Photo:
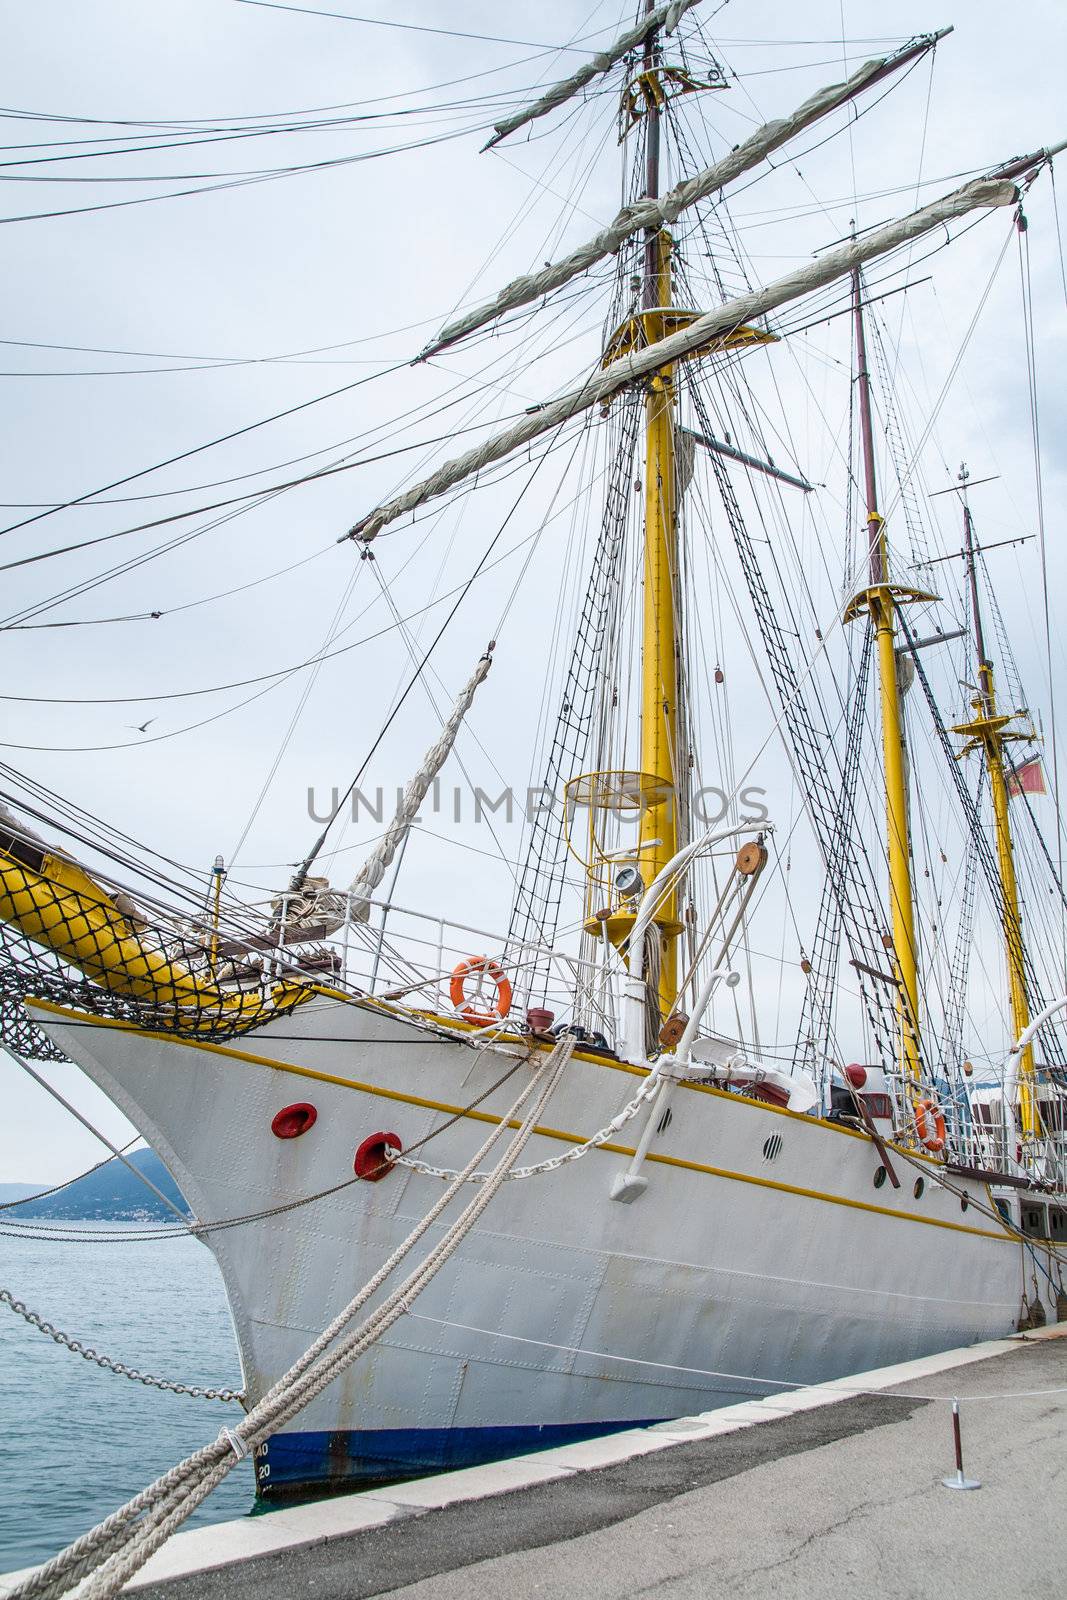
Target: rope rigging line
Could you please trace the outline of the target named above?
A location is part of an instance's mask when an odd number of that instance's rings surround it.
[[[538,475],[548,455],[547,451],[540,455],[507,513],[470,575],[460,590],[455,602],[393,707],[355,775],[333,809],[332,813],[315,842],[296,870],[292,886],[298,888],[321,850],[331,828],[346,805],[390,727],[420,678],[423,671],[474,582],[483,570],[490,555],[518,510],[520,504]],[[564,424],[560,423],[550,441],[550,448],[558,443]]]
[[[370,152],[254,172],[221,181],[194,184],[189,187],[168,192],[82,206],[0,216],[0,226],[100,213],[205,194],[216,194],[293,177],[339,169],[392,155],[430,148],[484,130],[485,122],[477,122],[468,127]],[[125,179],[43,179],[34,175],[26,177],[23,181],[36,183],[49,181],[90,182],[118,181],[123,182],[168,181],[164,179],[129,178]],[[7,181],[14,181],[9,174]]]
[[[38,1242],[48,1238],[60,1243],[83,1242],[142,1242],[220,1232],[284,1215],[351,1189],[363,1180],[357,1176],[307,1195],[252,1213],[205,1222],[196,1222],[179,1227],[171,1226],[147,1227],[119,1232],[103,1229],[65,1229],[57,1222],[16,1222],[12,1219],[0,1219],[0,1231],[7,1237],[32,1237]],[[423,1148],[480,1107],[511,1079],[531,1059],[527,1053],[516,1058],[509,1067],[472,1101],[449,1116],[429,1133],[407,1146],[407,1155]],[[423,1045],[430,1042],[446,1045],[459,1043],[478,1053],[483,1053],[481,1046],[472,1042],[466,1033],[441,1033],[438,1037],[421,1041]],[[369,1042],[361,1038],[340,1039],[331,1034],[330,1041],[353,1044]],[[309,1042],[309,1035],[300,1035],[300,1042]],[[406,1048],[406,1041],[395,1041]]]
[[[998,865],[972,795],[967,787],[913,636],[906,617],[900,612],[898,618],[915,671],[916,679],[922,687],[938,742],[944,754],[970,835],[973,841],[988,889],[1015,959],[1022,962],[1031,1004],[1039,1011],[1045,1006],[1040,983],[1017,919],[1009,916]],[[1067,1052],[1061,1037],[1061,1024],[1050,1020],[1040,1034],[1048,1055],[1059,1059],[1052,1064],[1062,1072],[1067,1065]]]
[[[304,683],[286,729],[281,738],[270,766],[245,821],[237,840],[226,859],[232,864],[237,861],[266,799],[285,754],[295,734],[309,699],[318,681],[327,650],[337,636],[343,616],[354,594],[362,569],[362,563],[351,571],[319,649],[316,663]]]
[[[1063,823],[1060,801],[1056,703],[1056,674],[1053,668],[1051,617],[1049,592],[1042,460],[1028,227],[1020,204],[1017,229],[1023,316],[1024,344],[1033,458],[1034,484],[1041,576],[1044,637],[1049,697],[1053,791],[1057,822],[1056,837],[1057,881],[1064,883],[1063,852]],[[1067,972],[1067,948],[1063,964]],[[1067,925],[1061,924],[1061,935]]]
[[[344,118],[318,124],[237,131],[205,136],[190,134],[173,140],[98,151],[85,151],[0,161],[0,182],[57,183],[141,183],[182,181],[230,177],[237,178],[276,176],[283,172],[310,170],[336,163],[329,161],[298,167],[230,170],[226,171],[147,174],[99,174],[75,175],[32,172],[12,172],[4,169],[49,166],[59,163],[102,160],[129,155],[149,154],[164,150],[180,150],[270,136],[284,136],[301,132],[313,132],[336,128],[352,131],[359,118]],[[422,147],[422,140],[344,159],[365,160]],[[478,129],[465,128],[458,130],[455,136]]]
[[[629,506],[629,492],[641,412],[635,400],[623,408],[612,458],[605,505],[570,662],[541,785],[542,792],[556,798],[584,760],[592,725],[600,663],[607,635],[612,595],[617,593],[617,576]],[[525,861],[516,887],[508,933],[508,945],[528,943],[534,936],[547,945],[554,944],[560,915],[565,873],[564,820],[554,805],[535,808],[531,821]],[[546,964],[531,988],[548,983],[549,974]]]
[[[839,851],[835,832],[841,787],[832,780],[826,764],[832,748],[827,729],[816,728],[807,701],[729,477],[719,457],[711,455],[711,465],[739,555],[788,732],[787,753],[797,765],[809,813],[837,899],[852,955],[866,964],[884,956],[882,937],[884,925],[877,903],[872,869],[861,838],[842,839]],[[857,970],[866,1012],[880,1053],[893,1069],[895,1026],[887,1001],[866,980],[861,966]],[[694,381],[688,387],[704,432],[714,432],[700,390]]]
[[[0,1202],[0,1213],[25,1206],[56,1195],[96,1173],[113,1159],[114,1155],[109,1155],[89,1168],[71,1178],[43,1190],[23,1196],[18,1199]],[[119,1153],[126,1155],[140,1140],[140,1136],[136,1135],[122,1147]]]
[[[453,439],[458,434],[479,429],[487,424],[476,424],[469,428],[455,428],[448,433],[428,440],[420,440],[408,445],[397,446],[379,454],[362,456],[317,468],[299,477],[264,486],[223,500],[197,506],[104,534],[80,540],[71,544],[39,552],[0,564],[0,572],[15,570],[124,538],[234,506],[248,510],[256,508],[246,502],[258,501],[365,466],[379,464],[386,460]],[[209,531],[220,524],[216,522],[196,532]],[[167,491],[167,495],[189,491]],[[73,507],[58,507],[55,509],[69,509]],[[10,621],[1,626],[10,627]],[[189,609],[184,606],[173,610]],[[164,545],[163,551],[172,547]]]
[[[950,1064],[960,1065],[963,1057],[963,1037],[967,1014],[967,997],[971,955],[973,946],[975,894],[977,885],[978,851],[973,835],[967,834],[963,885],[955,945],[950,970],[948,988],[949,1003],[945,1018],[945,1054]],[[976,811],[980,808],[985,777],[984,764],[979,770],[978,791],[975,800]]]
[[[574,41],[563,45],[551,45],[510,37],[504,37],[403,22],[393,19],[362,16],[318,8],[285,4],[278,0],[235,0],[236,3],[267,9],[324,17],[371,26],[435,35],[449,38],[479,41],[533,48],[545,54],[556,55],[562,52],[571,52],[595,55],[597,50]],[[609,30],[597,30],[599,34]]]
[[[392,622],[374,632],[318,656],[252,678],[198,690],[164,692],[160,695],[107,697],[63,697],[62,704],[117,704],[128,705],[194,698],[249,686],[266,684],[266,688],[206,718],[160,734],[142,734],[139,738],[107,744],[67,746],[25,744],[14,741],[0,741],[0,748],[37,751],[90,753],[119,749],[138,748],[167,741],[211,724],[242,709],[281,684],[298,672],[314,668],[320,663],[338,658],[377,640],[394,631],[397,625]],[[403,620],[409,622],[426,614],[457,594],[462,597],[472,583],[511,559],[522,548],[539,537],[541,530],[536,530],[506,551],[494,561],[486,562],[475,575],[407,615]],[[55,703],[49,698],[44,703]]]
[[[1054,860],[1035,812],[1019,774],[1019,768],[1012,759],[1009,751],[1004,751],[1004,757],[1010,774],[1015,780],[1016,786],[1010,795],[1012,799],[1021,799],[1062,906],[1067,910],[1067,891],[1059,874],[1059,866]]]
[[[291,489],[329,477],[358,465],[406,453],[409,447],[402,446],[353,462],[345,459],[315,470],[299,478],[268,486],[217,503],[218,508],[232,505],[236,507],[213,522],[177,535],[172,539],[134,557],[129,558],[89,579],[81,580],[45,600],[28,605],[4,618],[0,624],[0,628],[7,628],[27,621],[76,596],[87,593],[118,576],[122,576],[173,550],[181,547],[235,518],[259,507]],[[427,418],[439,415],[468,400],[470,396],[467,387],[473,381],[477,386],[479,400],[495,387],[484,381],[486,373],[510,358],[507,351],[483,368],[478,378],[471,379],[464,377],[445,392],[455,396],[428,410],[423,406],[415,407],[373,430],[391,439],[397,423],[419,414]],[[207,506],[189,512],[177,513],[107,535],[80,541],[67,549],[79,549],[102,543],[150,528],[170,525],[215,508]],[[54,513],[91,500],[91,493],[76,501],[61,503],[40,511],[37,516],[12,525],[0,532],[10,532],[40,520]],[[501,483],[523,467],[522,459],[506,464],[504,469],[493,481]],[[63,554],[65,550],[57,550],[10,563],[14,566],[28,565],[40,560]],[[384,377],[397,370],[395,365],[358,382],[365,383],[378,376]],[[580,329],[560,342],[566,344],[584,336],[585,329]],[[470,430],[461,425],[445,437],[450,438]],[[419,441],[409,449],[417,450],[437,441]],[[558,434],[547,445],[546,453],[552,453]],[[234,437],[262,424],[258,423],[227,437]],[[279,413],[265,421],[273,421],[289,413]],[[318,398],[327,399],[341,390]],[[544,352],[532,360],[543,359]],[[502,392],[511,393],[505,386]]]
[[[405,370],[407,361],[398,361],[380,372],[360,378],[243,426],[112,481],[100,487],[43,510],[32,516],[0,528],[0,537],[46,519],[60,511],[66,510],[169,467],[223,444],[361,387],[377,379]]]
[[[905,486],[918,467],[922,452],[935,426],[977,327],[1010,245],[1015,228],[1014,221],[1005,235],[1003,243],[945,379],[936,401],[930,411],[926,424],[915,446],[911,463],[898,478],[895,495],[891,498],[883,514],[883,521],[891,521]]]
[[[833,1380],[815,1385],[795,1380],[778,1379],[715,1369],[703,1369],[643,1358],[638,1358],[583,1346],[573,1346],[476,1326],[412,1311],[411,1319],[466,1332],[597,1360],[612,1361],[640,1367],[695,1376],[716,1378],[763,1388],[803,1391],[813,1389],[823,1394],[839,1394],[843,1397],[870,1395],[924,1400],[932,1402],[957,1398],[949,1395],[922,1395],[903,1390],[863,1388],[843,1380]],[[964,1396],[963,1403],[974,1401],[983,1402],[1022,1399],[1041,1399],[1067,1393],[1067,1386],[1037,1390],[1014,1391]]]
[[[824,1092],[825,1064],[832,1035],[843,919],[843,886],[849,878],[849,857],[856,826],[856,790],[863,748],[865,702],[873,652],[873,629],[869,620],[864,628],[859,660],[849,687],[854,698],[847,717],[839,796],[830,834],[827,867],[812,944],[810,971],[794,1054],[794,1064],[807,1068]]]
[[[382,115],[399,115],[418,96],[491,77],[538,59],[545,54],[555,55],[561,47],[555,46],[531,56],[462,76],[412,89],[365,97],[356,101],[259,113],[223,113],[204,118],[174,118],[162,120],[96,117],[0,106],[0,119],[16,121],[36,121],[60,125],[142,128],[150,130],[196,129],[226,123],[252,124],[258,121],[279,121],[383,104],[398,100],[402,102],[401,112]],[[496,99],[492,94],[459,103],[475,104]],[[525,93],[538,86],[534,84],[509,93]]]

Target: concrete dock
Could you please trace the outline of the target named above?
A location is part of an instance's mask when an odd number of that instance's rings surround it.
[[[834,1383],[513,1460],[178,1534],[130,1585],[138,1600],[237,1600],[267,1594],[293,1600],[358,1600],[386,1594],[407,1600],[462,1600],[506,1594],[510,1600],[602,1600],[655,1594],[658,1600],[725,1594],[751,1600],[868,1595],[979,1600],[1025,1592],[1057,1596],[1067,1591],[1067,1326],[947,1353]],[[982,1487],[974,1492],[952,1492],[940,1480],[954,1473],[951,1397],[960,1399],[965,1469]]]

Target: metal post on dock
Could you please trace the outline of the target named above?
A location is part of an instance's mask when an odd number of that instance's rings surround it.
[[[952,1417],[956,1470],[956,1475],[942,1479],[943,1486],[955,1490],[977,1490],[982,1486],[979,1481],[967,1478],[964,1473],[962,1454],[960,1415],[958,1398],[952,1398]]]

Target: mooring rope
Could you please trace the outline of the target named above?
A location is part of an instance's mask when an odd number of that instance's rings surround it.
[[[537,1069],[504,1120],[493,1128],[485,1142],[407,1237],[337,1317],[237,1425],[177,1465],[13,1588],[8,1600],[56,1600],[78,1586],[80,1600],[110,1600],[238,1463],[306,1406],[410,1309],[412,1302],[453,1255],[500,1188],[510,1167],[533,1135],[576,1047],[573,1036],[563,1038]],[[332,1350],[328,1348],[431,1226],[537,1090],[536,1095],[490,1177],[439,1240],[399,1286]]]

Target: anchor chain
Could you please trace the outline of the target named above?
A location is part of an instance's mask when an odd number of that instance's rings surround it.
[[[578,1143],[559,1155],[529,1166],[510,1169],[504,1176],[504,1182],[520,1180],[557,1171],[607,1143],[623,1128],[658,1091],[661,1085],[671,1074],[669,1069],[675,1066],[673,1058],[661,1057],[644,1081],[636,1096],[607,1124],[587,1139]],[[460,1175],[453,1169],[435,1166],[404,1154],[390,1146],[386,1155],[391,1165],[406,1168],[419,1175],[452,1181]],[[464,1177],[466,1183],[483,1183],[491,1174],[476,1171]]]
[[[240,1402],[244,1397],[242,1392],[224,1388],[213,1388],[182,1384],[140,1371],[105,1355],[64,1333],[13,1296],[9,1290],[0,1287],[0,1302],[5,1303],[26,1322],[51,1338],[56,1343],[102,1368],[147,1386],[173,1393],[199,1398],[229,1402]]]

